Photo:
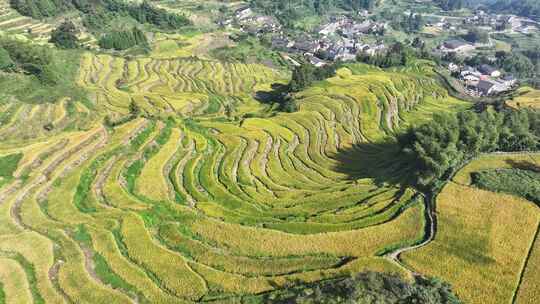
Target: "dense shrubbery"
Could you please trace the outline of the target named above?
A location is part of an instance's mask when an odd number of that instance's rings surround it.
[[[354,277],[334,281],[320,282],[310,286],[294,288],[281,294],[266,298],[264,303],[302,303],[307,304],[324,303],[328,304],[337,303],[421,303],[455,304],[462,302],[453,294],[449,285],[440,281],[435,279],[417,278],[414,283],[405,282],[397,276],[373,272],[359,273]]]
[[[56,16],[72,8],[73,8],[71,1],[67,0],[10,0],[10,5],[20,13],[23,15],[28,16],[39,19],[41,18],[48,17]]]
[[[2,38],[0,41],[0,62],[2,62],[5,70],[18,72],[22,72],[36,76],[43,84],[54,85],[57,83],[60,76],[52,63],[53,59],[53,54],[51,50],[46,47],[23,42],[14,39]]]
[[[77,35],[78,31],[73,22],[69,21],[65,21],[58,27],[52,31],[51,35],[50,42],[54,43],[57,47],[62,48],[68,49],[77,48],[79,45],[79,41]]]
[[[406,66],[418,58],[430,58],[429,54],[423,49],[418,50],[398,42],[392,45],[387,51],[382,53],[378,53],[372,56],[367,54],[361,53],[357,54],[357,61],[377,66],[382,68],[386,68],[400,66]]]
[[[272,90],[268,92],[260,91],[256,93],[256,99],[262,102],[278,104],[278,110],[286,112],[294,112],[299,109],[292,93],[299,92],[310,86],[315,82],[324,80],[331,77],[335,76],[337,70],[341,63],[337,63],[320,67],[316,67],[308,63],[302,63],[301,65],[294,68],[291,79],[287,85],[279,83],[272,84]]]
[[[533,17],[540,17],[540,2],[537,0],[491,0],[488,8],[496,12],[508,12],[513,13],[524,16]]]
[[[0,157],[0,177],[6,178],[10,178],[17,168],[17,166],[19,162],[22,157],[22,153],[15,153],[17,154],[12,154]]]
[[[500,169],[477,172],[473,174],[473,183],[480,188],[492,191],[501,192],[518,195],[536,203],[540,205],[540,173],[533,170],[535,168],[526,169],[514,168],[512,169]]]
[[[536,17],[540,16],[540,2],[537,0],[435,0],[434,2],[445,10],[458,10],[465,7],[474,8],[480,8],[499,13],[513,13],[519,15],[531,17]]]
[[[144,47],[148,47],[148,42],[145,35],[142,31],[135,27],[130,30],[116,31],[106,34],[101,37],[99,41],[99,46],[106,49],[125,50],[137,45]]]
[[[0,76],[1,89],[4,96],[12,96],[23,102],[37,103],[54,102],[61,98],[69,97],[80,100],[84,98],[85,93],[77,84],[75,80],[78,74],[80,59],[78,51],[72,51],[62,50],[6,37],[0,39],[0,70],[5,71]]]
[[[339,64],[334,64],[328,65],[321,67],[316,67],[307,63],[305,63],[293,69],[292,78],[288,86],[289,91],[294,92],[298,92],[309,86],[314,82],[323,80],[330,77],[334,76]]]
[[[404,30],[405,32],[410,33],[414,32],[421,31],[425,25],[425,22],[422,15],[418,13],[414,14],[416,13],[411,12],[408,16],[404,17],[402,21],[393,25],[397,25],[400,28]]]
[[[0,48],[0,70],[5,71],[7,71],[13,68],[15,64],[11,58],[8,51],[3,48]]]
[[[484,44],[489,42],[489,33],[483,30],[481,30],[477,28],[471,28],[473,29],[469,29],[467,33],[463,38],[468,41],[472,43],[484,43]]]
[[[154,7],[145,1],[139,4],[132,4],[132,3],[115,0],[105,0],[107,10],[114,13],[123,14],[127,14],[140,23],[146,23],[154,25],[162,29],[169,30],[192,24],[191,21],[185,16],[169,12],[163,9]]]
[[[102,25],[94,21],[98,20],[103,21],[106,19],[110,20],[116,15],[127,15],[141,23],[148,23],[167,30],[179,28],[190,24],[190,20],[184,16],[169,12],[163,9],[157,8],[144,1],[141,3],[136,3],[118,0],[99,0],[95,1],[89,0],[40,0],[36,1],[24,0],[10,0],[11,6],[23,15],[29,16],[37,19],[48,17],[56,16],[71,10],[79,10],[85,14],[85,18],[92,20],[84,23],[94,25],[98,28]]]
[[[4,156],[0,156],[0,188],[5,184],[9,182],[13,177],[13,174],[17,168],[18,164],[20,161],[23,155],[22,153],[15,153],[17,154],[12,154]]]
[[[517,111],[504,111],[500,112],[486,111],[480,114],[472,112],[461,112],[457,116],[449,115],[437,115],[432,122],[410,130],[407,134],[400,139],[406,153],[412,157],[414,165],[418,172],[418,183],[423,186],[431,185],[438,180],[444,180],[456,169],[460,167],[464,162],[484,152],[504,151],[506,152],[535,150],[540,148],[540,112],[532,110],[521,110]]]
[[[434,2],[438,4],[439,6],[445,10],[450,10],[461,9],[463,6],[463,1],[461,0],[435,0]]]

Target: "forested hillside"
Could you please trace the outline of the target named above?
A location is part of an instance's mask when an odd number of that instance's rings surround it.
[[[446,10],[457,10],[465,7],[472,8],[480,8],[495,12],[513,13],[518,15],[536,18],[540,16],[540,1],[534,0],[480,0],[476,1],[470,0],[435,0],[435,2],[442,8]]]
[[[536,18],[540,17],[540,1],[536,0],[497,0],[493,3],[489,3],[489,7],[491,10],[503,12],[509,12],[524,16],[532,17],[536,17]]]
[[[85,15],[85,25],[96,28],[101,26],[117,14],[126,15],[141,23],[148,23],[162,29],[172,29],[189,24],[190,22],[186,17],[157,8],[145,1],[140,3],[133,3],[115,0],[100,0],[96,1],[86,0],[39,0],[35,1],[27,0],[10,0],[10,5],[21,14],[27,16],[38,19],[57,16],[75,10],[79,11]]]
[[[338,10],[355,11],[361,9],[372,9],[382,2],[379,0],[312,0],[300,1],[278,0],[251,0],[250,3],[252,7],[266,14],[276,16],[282,24],[289,25],[297,19],[306,16],[315,15],[322,16],[338,9]]]

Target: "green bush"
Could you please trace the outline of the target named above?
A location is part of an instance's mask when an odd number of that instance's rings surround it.
[[[537,150],[540,146],[540,111],[526,109],[517,111],[507,111],[497,112],[489,110],[479,114],[471,111],[459,113],[455,116],[448,114],[435,116],[433,121],[411,130],[399,139],[404,148],[404,152],[415,160],[412,163],[417,172],[419,185],[428,186],[438,180],[444,180],[451,175],[452,171],[459,167],[465,162],[481,153],[499,151],[509,152]]]
[[[106,10],[119,14],[126,14],[142,24],[146,23],[154,25],[161,29],[168,30],[177,29],[184,26],[191,25],[191,21],[185,16],[169,12],[163,9],[154,7],[144,0],[141,4],[136,4],[115,0],[104,0]]]
[[[53,61],[53,51],[46,47],[7,38],[0,39],[0,47],[4,49],[12,60],[14,64],[14,68],[16,69],[35,76],[42,82],[46,84],[56,84],[58,75],[53,69],[52,63]]]
[[[474,185],[483,189],[496,192],[502,192],[519,196],[534,202],[540,206],[540,173],[535,171],[516,168],[511,169],[504,169],[490,170],[473,173],[472,177]]]
[[[57,47],[62,48],[68,49],[77,48],[79,45],[79,41],[77,35],[78,31],[73,22],[69,21],[64,21],[59,27],[52,31],[51,35],[50,42],[54,43]]]
[[[11,58],[9,54],[9,52],[2,48],[0,48],[0,70],[7,71],[5,70],[9,70],[13,68],[15,64]]]
[[[34,103],[55,102],[64,97],[69,97],[75,100],[85,100],[85,90],[78,86],[76,80],[78,76],[78,70],[80,63],[80,52],[72,50],[62,50],[32,43],[4,37],[0,39],[0,50],[5,49],[4,56],[0,55],[5,59],[11,59],[10,68],[3,70],[10,73],[0,74],[0,90],[6,96],[12,96],[20,101],[28,103]]]
[[[12,154],[1,157],[0,158],[0,177],[9,178],[11,178],[13,173],[17,168],[19,162],[23,155],[22,153],[18,153],[16,154]]]
[[[59,0],[10,0],[10,5],[22,15],[29,16],[38,19],[55,16],[72,8],[71,1]]]
[[[277,304],[286,303],[292,304],[297,303],[307,304],[324,303],[328,304],[349,303],[386,303],[390,304],[397,303],[427,303],[450,304],[457,304],[462,302],[453,293],[449,285],[436,279],[430,278],[416,277],[413,283],[406,282],[399,277],[395,275],[373,272],[365,272],[349,278],[319,282],[314,284],[293,286],[287,290],[269,294],[262,297],[261,302],[266,303],[273,303]]]

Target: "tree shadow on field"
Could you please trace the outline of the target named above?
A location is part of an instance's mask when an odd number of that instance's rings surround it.
[[[270,91],[259,91],[255,92],[254,98],[258,101],[262,103],[268,104],[277,103],[283,103],[284,99],[288,92],[288,86],[284,84],[280,83],[272,83]]]
[[[540,165],[531,161],[521,160],[517,161],[512,159],[507,159],[505,162],[511,166],[512,168],[530,171],[534,171],[535,172],[540,173]]]
[[[339,150],[333,157],[338,163],[333,170],[347,175],[348,179],[353,180],[368,178],[372,179],[379,186],[387,184],[406,186],[414,186],[415,174],[414,162],[410,155],[404,153],[401,145],[394,139],[390,139],[377,143],[364,143],[356,144],[349,148]]]

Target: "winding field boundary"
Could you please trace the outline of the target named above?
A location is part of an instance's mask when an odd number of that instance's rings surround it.
[[[399,266],[408,271],[414,276],[420,276],[421,274],[416,272],[407,265],[401,261],[400,256],[403,252],[411,251],[426,246],[433,241],[436,235],[437,229],[436,204],[436,199],[439,193],[458,172],[473,161],[483,156],[495,155],[499,156],[504,155],[517,155],[532,156],[540,153],[540,151],[522,151],[520,152],[500,152],[482,153],[466,162],[455,171],[437,193],[427,195],[424,200],[425,207],[426,233],[422,241],[418,243],[395,249],[385,254],[384,257]],[[521,284],[525,269],[537,236],[540,230],[540,224],[539,224],[534,238],[529,249],[528,255],[521,270],[519,281],[514,292],[512,303],[515,303],[517,293]],[[537,163],[535,159],[531,157],[533,162]]]

